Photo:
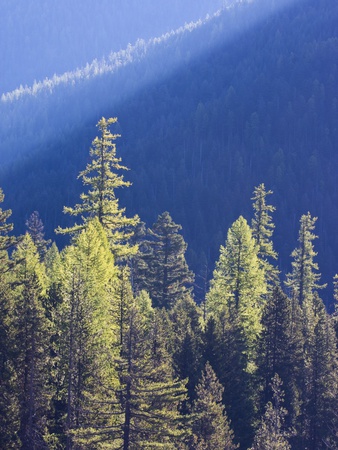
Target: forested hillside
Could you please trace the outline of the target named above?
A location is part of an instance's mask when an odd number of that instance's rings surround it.
[[[47,0],[28,0],[23,3],[4,0],[1,3],[0,28],[0,59],[2,63],[0,94],[14,89],[22,85],[32,85],[34,80],[38,81],[84,66],[94,59],[100,59],[133,43],[138,39],[149,39],[177,28],[187,22],[195,21],[215,12],[225,3],[221,0],[214,0],[207,2],[200,0],[187,0],[183,2],[175,0],[142,1],[128,0],[122,2],[118,0],[83,1],[77,0],[51,2]]]
[[[64,212],[73,218],[71,227],[57,227],[56,233],[66,235],[69,244],[60,249],[45,238],[43,223],[37,211],[28,218],[24,237],[14,234],[10,210],[2,208],[5,194],[0,190],[0,440],[2,449],[57,450],[113,449],[244,450],[315,450],[336,449],[338,441],[338,316],[328,314],[319,295],[324,288],[316,259],[316,218],[309,213],[301,215],[297,245],[291,256],[291,270],[283,284],[280,279],[274,240],[274,207],[270,202],[272,192],[260,183],[252,193],[253,220],[249,223],[243,216],[238,216],[229,229],[203,303],[199,306],[193,298],[194,275],[186,261],[186,246],[180,227],[167,212],[161,213],[150,229],[120,206],[118,194],[122,188],[132,189],[124,177],[127,169],[118,153],[119,136],[117,118],[101,118],[97,124],[98,132],[91,145],[86,166],[79,174],[83,190],[76,204],[64,206]],[[338,274],[335,278],[334,298],[338,302]]]
[[[188,259],[198,274],[207,263],[210,275],[227,227],[241,214],[250,219],[250,196],[254,186],[263,182],[273,190],[278,226],[275,236],[280,268],[286,273],[289,269],[289,256],[296,242],[299,217],[308,212],[318,217],[318,258],[325,281],[330,282],[336,270],[338,241],[336,227],[338,212],[336,172],[337,158],[337,6],[333,0],[315,1],[307,0],[290,4],[282,9],[274,10],[269,2],[259,1],[227,9],[220,15],[196,27],[192,27],[150,45],[141,42],[137,45],[129,63],[113,73],[59,85],[34,96],[24,95],[15,101],[1,102],[1,154],[11,163],[2,165],[0,181],[6,192],[18,230],[23,230],[25,220],[33,210],[38,210],[45,223],[47,235],[54,240],[53,229],[65,219],[61,214],[62,206],[77,197],[80,187],[75,180],[80,167],[84,165],[95,123],[103,115],[118,115],[122,137],[120,152],[130,169],[129,178],[134,187],[121,195],[121,200],[133,214],[137,212],[148,225],[164,210],[168,210],[183,227],[184,235],[189,245]]]

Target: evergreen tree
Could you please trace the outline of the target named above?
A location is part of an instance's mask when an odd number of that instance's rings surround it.
[[[13,365],[13,352],[15,344],[13,341],[11,333],[14,303],[13,286],[15,279],[15,275],[11,269],[13,269],[13,261],[11,261],[8,254],[8,250],[18,242],[17,238],[8,234],[13,230],[13,224],[6,222],[11,214],[11,210],[3,210],[0,207],[0,381],[0,437],[1,443],[4,449],[16,448],[19,446],[17,433],[19,426],[19,413],[17,400],[14,394],[14,389],[15,371]],[[4,194],[0,187],[0,205],[4,200]]]
[[[266,282],[264,276],[264,271],[260,265],[258,255],[258,247],[253,237],[249,226],[243,217],[239,217],[229,229],[225,247],[221,246],[220,253],[220,257],[216,265],[213,278],[211,282],[211,288],[207,297],[207,307],[208,311],[217,315],[225,310],[227,315],[230,317],[232,313],[231,311],[236,310],[247,339],[247,346],[251,361],[254,355],[254,346],[262,329],[261,322],[261,318],[264,301],[263,296],[267,291]]]
[[[288,441],[289,431],[285,430],[284,427],[285,417],[287,413],[286,409],[283,406],[283,400],[284,394],[281,388],[282,386],[282,381],[276,373],[272,380],[271,385],[273,393],[273,401],[267,404],[265,413],[263,417],[259,428],[255,436],[254,443],[250,450],[290,450],[291,447]]]
[[[247,449],[252,441],[253,435],[253,425],[257,400],[257,387],[255,377],[252,370],[248,370],[252,365],[248,355],[247,340],[237,309],[233,308],[230,316],[224,312],[217,317],[218,351],[219,367],[216,373],[219,380],[224,388],[223,400],[237,440],[239,441],[241,449]]]
[[[7,250],[16,245],[20,240],[20,239],[14,236],[10,236],[9,234],[13,229],[14,227],[12,223],[7,223],[7,219],[11,216],[12,212],[10,209],[6,210],[0,209],[0,282],[2,276],[4,272],[8,271],[12,266],[8,258]],[[0,204],[3,202],[5,197],[1,188],[0,189]]]
[[[80,215],[83,223],[69,228],[64,229],[58,228],[56,232],[63,233],[74,233],[85,228],[91,218],[96,217],[107,233],[114,256],[123,258],[135,253],[137,250],[137,245],[130,245],[130,240],[133,235],[133,230],[139,221],[138,217],[128,218],[125,215],[125,208],[120,208],[118,199],[115,193],[115,189],[122,187],[128,187],[131,183],[124,180],[122,175],[117,174],[121,170],[127,170],[127,167],[121,165],[121,158],[116,157],[116,146],[115,141],[120,135],[111,133],[110,126],[117,122],[117,118],[101,119],[97,125],[100,131],[101,135],[93,140],[90,155],[92,160],[83,171],[79,174],[78,178],[81,178],[85,186],[89,186],[89,191],[80,195],[82,202],[74,207],[65,207],[63,212],[76,216]]]
[[[16,278],[14,317],[12,323],[13,340],[16,344],[14,363],[16,378],[15,388],[20,408],[20,424],[18,432],[21,443],[21,449],[29,450],[48,449],[47,417],[51,394],[49,380],[50,363],[49,358],[51,323],[47,318],[42,299],[46,294],[46,277],[43,266],[39,261],[39,257],[36,247],[27,233],[14,254]]]
[[[222,396],[224,389],[218,380],[210,364],[207,361],[200,382],[196,388],[196,399],[193,405],[192,411],[193,419],[192,429],[193,435],[193,443],[190,447],[195,450],[232,450],[238,447],[233,443],[234,435],[230,427],[224,407],[222,403]]]
[[[279,270],[272,264],[272,260],[277,260],[277,254],[273,247],[273,243],[271,239],[275,226],[272,221],[271,215],[275,210],[274,206],[266,204],[266,197],[274,192],[270,190],[267,192],[263,183],[256,187],[255,186],[253,200],[254,217],[252,220],[252,234],[258,245],[258,255],[262,264],[269,287],[279,283]]]
[[[300,246],[294,250],[291,255],[293,257],[292,268],[292,272],[288,274],[285,284],[291,291],[293,296],[298,299],[301,306],[306,298],[312,298],[314,292],[327,286],[325,284],[320,286],[319,281],[321,276],[318,272],[318,264],[314,261],[314,257],[318,254],[314,251],[313,240],[318,237],[313,233],[317,219],[316,217],[312,218],[309,212],[307,215],[302,215],[300,222],[300,228],[298,240]]]
[[[260,341],[260,350],[259,354],[261,363],[260,368],[260,372],[264,375],[265,381],[265,394],[267,394],[269,385],[274,374],[279,373],[285,381],[284,375],[290,371],[289,348],[289,329],[288,325],[291,317],[291,302],[287,296],[282,292],[280,288],[275,288],[271,296],[268,300],[265,306],[262,319],[263,329],[262,335]],[[265,397],[265,404],[269,399]]]
[[[200,377],[201,372],[203,368],[203,346],[201,320],[201,310],[190,296],[186,296],[178,300],[172,309],[169,314],[172,324],[173,335],[172,336],[173,360],[176,375],[181,379],[188,379],[187,387],[190,402],[194,399],[196,385]]]
[[[112,412],[112,406],[103,401],[118,387],[118,379],[115,367],[119,337],[114,315],[115,307],[112,302],[114,297],[114,288],[117,281],[117,274],[113,256],[110,250],[107,236],[97,218],[87,224],[87,228],[77,235],[73,243],[62,252],[60,262],[56,261],[62,301],[58,304],[55,318],[58,334],[55,340],[54,348],[59,360],[56,377],[57,383],[54,402],[63,410],[66,440],[63,444],[67,449],[77,448],[77,443],[92,449],[91,439],[97,436],[97,428],[102,427],[114,427],[117,419]]]
[[[45,255],[47,251],[47,248],[51,241],[49,240],[45,240],[44,235],[44,227],[41,219],[38,212],[34,211],[30,216],[26,223],[27,230],[31,237],[34,243],[37,248],[41,260],[43,260]]]
[[[336,418],[335,414],[338,409],[338,361],[337,342],[331,319],[327,314],[323,302],[315,292],[311,306],[304,304],[303,307],[307,306],[305,314],[305,345],[304,349],[305,371],[305,382],[303,411],[304,419],[299,434],[303,439],[303,446],[312,450],[326,449],[326,440],[328,440],[331,433],[330,424],[335,423]]]
[[[129,325],[124,341],[122,349],[120,367],[121,391],[120,391],[122,422],[122,443],[120,447],[126,450],[165,448],[172,449],[183,439],[186,433],[180,418],[179,407],[186,395],[185,382],[174,379],[170,360],[167,352],[163,348],[163,340],[157,332],[156,320],[149,301],[143,294],[136,301],[135,305],[130,312]]]
[[[168,212],[164,212],[158,218],[149,231],[150,239],[146,241],[146,250],[141,256],[145,266],[136,276],[135,280],[140,289],[145,289],[150,295],[154,306],[169,308],[173,306],[179,298],[190,292],[193,281],[193,274],[189,269],[185,259],[185,253],[187,246],[183,238],[179,233],[181,226],[176,224],[172,219]]]
[[[262,406],[272,400],[271,381],[273,374],[279,373],[283,381],[285,393],[285,399],[286,407],[289,411],[288,418],[288,423],[295,427],[299,419],[303,382],[302,384],[303,372],[304,341],[303,334],[303,316],[299,305],[291,300],[283,293],[279,287],[275,287],[274,291],[270,295],[265,306],[262,319],[263,331],[259,343],[258,358],[257,362],[258,368],[258,375],[262,383]]]

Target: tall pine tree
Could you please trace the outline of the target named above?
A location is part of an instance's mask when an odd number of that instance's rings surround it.
[[[196,388],[196,399],[193,405],[192,411],[193,419],[192,429],[193,433],[193,442],[190,448],[194,450],[235,450],[238,446],[234,444],[234,435],[229,423],[222,400],[222,396],[224,389],[218,380],[210,364],[207,361],[199,383]]]
[[[83,171],[81,171],[78,177],[82,179],[84,185],[89,187],[88,192],[82,193],[80,197],[82,202],[74,207],[65,207],[63,212],[76,216],[81,216],[83,223],[69,228],[64,229],[58,228],[56,232],[63,233],[74,233],[85,228],[91,218],[96,217],[107,233],[112,250],[116,258],[123,258],[135,253],[137,250],[137,245],[131,245],[130,240],[133,235],[134,229],[139,220],[137,216],[130,218],[125,217],[125,208],[120,208],[118,199],[115,192],[117,188],[130,186],[131,183],[124,180],[123,175],[119,175],[119,170],[127,170],[127,168],[121,164],[121,158],[116,157],[116,146],[115,141],[120,135],[114,134],[110,131],[110,127],[117,122],[117,117],[108,119],[102,118],[97,125],[100,131],[100,137],[96,137],[93,141],[90,151],[91,161]]]
[[[258,245],[258,256],[263,267],[268,284],[271,288],[279,282],[279,272],[273,263],[277,258],[277,254],[273,247],[273,243],[271,239],[275,226],[272,220],[271,213],[275,212],[275,207],[266,203],[266,197],[274,192],[270,190],[267,192],[263,183],[254,189],[253,203],[254,215],[251,226],[252,230],[252,234]]]
[[[307,297],[309,300],[317,290],[326,287],[325,283],[322,286],[319,282],[321,276],[318,272],[318,264],[313,260],[317,254],[314,250],[313,241],[318,237],[313,233],[317,219],[316,216],[312,218],[309,212],[305,215],[302,215],[300,222],[300,227],[298,240],[299,246],[292,252],[291,256],[293,257],[292,266],[292,272],[288,274],[285,284],[291,290],[292,294],[299,302],[301,306]]]
[[[181,226],[175,223],[168,212],[163,212],[153,225],[152,229],[148,230],[149,234],[149,239],[144,244],[144,251],[141,255],[142,265],[138,261],[138,267],[142,269],[135,273],[135,281],[140,289],[145,289],[150,295],[154,306],[169,308],[173,306],[179,298],[190,292],[194,278],[192,273],[189,269],[185,257],[185,253],[187,246],[183,238],[179,233]]]
[[[233,310],[237,312],[247,340],[247,350],[252,362],[253,360],[255,343],[262,329],[261,320],[263,306],[265,302],[263,296],[267,291],[267,287],[263,269],[260,264],[258,256],[258,247],[246,220],[242,216],[237,219],[229,230],[225,246],[221,246],[220,253],[220,257],[216,265],[213,278],[211,282],[211,287],[207,297],[207,307],[208,311],[217,315],[224,311],[230,318]]]

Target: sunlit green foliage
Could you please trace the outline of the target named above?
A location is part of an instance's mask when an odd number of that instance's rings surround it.
[[[302,215],[300,222],[300,227],[298,240],[299,246],[292,252],[291,256],[293,257],[292,266],[292,272],[287,275],[286,285],[291,291],[292,295],[296,297],[301,306],[306,299],[311,299],[316,290],[324,288],[325,284],[321,285],[319,282],[321,275],[318,271],[318,264],[313,260],[317,254],[314,250],[313,240],[314,240],[318,237],[313,232],[317,218],[315,217],[312,218],[309,212],[305,215]]]
[[[87,226],[88,222],[91,218],[97,217],[99,221],[107,233],[112,251],[116,257],[125,257],[136,252],[137,246],[129,245],[129,241],[133,234],[133,229],[139,221],[138,217],[128,218],[125,215],[125,208],[120,208],[118,199],[114,190],[121,187],[128,187],[131,183],[124,180],[123,175],[119,175],[118,171],[123,170],[127,170],[127,168],[121,164],[121,158],[116,157],[116,147],[115,140],[121,135],[113,134],[110,130],[110,126],[117,122],[117,117],[108,119],[102,118],[97,125],[100,131],[100,137],[96,137],[93,141],[90,151],[91,161],[82,172],[77,177],[82,179],[84,186],[89,186],[88,192],[82,193],[80,197],[82,202],[72,207],[64,207],[64,212],[76,216],[81,216],[82,224],[65,229],[57,228],[58,233],[69,233],[73,234]]]
[[[112,390],[117,388],[118,384],[114,361],[117,355],[118,334],[117,325],[114,321],[112,304],[114,285],[117,281],[117,272],[106,234],[97,217],[88,223],[86,228],[77,235],[72,245],[65,248],[61,255],[61,261],[55,260],[61,298],[62,300],[57,306],[56,316],[55,320],[58,332],[55,344],[55,350],[59,360],[56,377],[57,381],[57,402],[63,406],[65,413],[64,418],[67,436],[67,446],[71,446],[79,429],[92,428],[111,425],[115,417],[108,414],[110,404],[103,408],[101,403]]]
[[[220,257],[216,265],[210,291],[207,296],[207,309],[212,313],[217,314],[224,313],[230,320],[235,311],[238,316],[245,333],[247,339],[249,352],[253,349],[254,344],[262,329],[261,322],[261,318],[264,302],[263,295],[267,293],[267,288],[264,271],[260,264],[258,254],[258,247],[247,222],[242,216],[229,229],[225,246],[221,246],[220,253]]]
[[[269,287],[279,283],[279,273],[277,268],[273,265],[272,261],[277,259],[277,254],[273,247],[272,237],[275,226],[272,220],[271,213],[275,212],[275,207],[266,203],[266,197],[274,192],[270,191],[272,190],[266,191],[264,182],[254,189],[252,201],[253,200],[254,217],[252,220],[252,234],[258,245],[258,255],[265,273],[265,276]]]

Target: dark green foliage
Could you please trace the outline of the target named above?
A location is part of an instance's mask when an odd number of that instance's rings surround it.
[[[288,438],[290,434],[285,428],[285,418],[287,411],[283,406],[283,400],[284,394],[281,388],[282,386],[282,381],[276,373],[272,380],[271,387],[273,394],[273,401],[267,403],[266,410],[259,427],[255,436],[254,443],[250,450],[290,450],[291,447],[288,441]]]
[[[279,287],[276,287],[267,299],[267,303],[264,309],[262,319],[263,331],[259,342],[258,359],[258,374],[262,383],[262,393],[261,400],[262,406],[272,399],[272,394],[270,381],[275,373],[279,373],[284,385],[286,407],[289,412],[288,418],[288,422],[295,426],[299,417],[300,398],[302,393],[303,351],[304,341],[303,334],[302,319],[303,315],[301,310],[295,301],[293,302],[283,293]]]
[[[155,307],[171,308],[178,300],[191,291],[191,286],[193,282],[193,274],[189,269],[185,259],[185,254],[187,246],[179,232],[182,227],[174,222],[168,212],[164,212],[158,218],[149,231],[149,239],[143,245],[146,247],[140,257],[143,263],[139,262],[139,272],[135,272],[135,282],[139,289],[144,289],[148,291]]]
[[[175,448],[174,442],[180,442],[186,433],[179,415],[179,406],[186,396],[185,382],[174,378],[170,362],[170,358],[166,349],[166,339],[161,328],[161,317],[150,307],[150,298],[141,293],[130,313],[128,326],[124,338],[119,365],[120,379],[121,383],[120,394],[121,421],[120,448],[127,450],[135,450],[145,448],[160,448],[165,445],[167,449]]]
[[[201,321],[201,312],[191,296],[188,295],[178,300],[172,309],[169,314],[172,325],[172,343],[173,361],[175,372],[180,379],[188,379],[187,388],[190,401],[194,400],[195,391],[195,387],[200,376],[204,363],[202,354],[203,352],[203,347]]]
[[[221,315],[217,324],[218,328],[219,350],[218,356],[220,361],[219,369],[216,372],[220,381],[224,387],[223,400],[237,440],[240,444],[240,449],[246,449],[251,442],[253,437],[253,421],[255,414],[255,408],[257,392],[257,388],[253,374],[248,372],[248,365],[247,346],[245,334],[241,325],[237,312],[233,311],[231,318]]]
[[[199,383],[196,388],[196,399],[194,402],[192,410],[193,420],[192,428],[193,436],[193,443],[190,449],[199,450],[233,450],[238,447],[233,443],[234,435],[230,427],[222,400],[222,396],[224,389],[218,380],[210,364],[206,363]]]
[[[50,360],[49,355],[49,341],[51,333],[51,324],[46,315],[42,300],[45,295],[46,279],[43,266],[39,262],[39,255],[31,237],[27,233],[14,254],[14,259],[17,263],[15,268],[17,285],[14,296],[14,307],[11,331],[15,343],[13,364],[15,369],[15,381],[13,387],[16,394],[19,407],[19,415],[20,423],[18,433],[22,450],[29,450],[48,449],[47,417],[51,395],[51,387],[49,383]]]
[[[9,234],[13,229],[13,223],[7,223],[7,219],[11,216],[12,212],[10,209],[6,210],[0,209],[0,276],[9,268],[7,254],[7,250],[14,246],[14,245],[18,243],[19,239],[14,236],[10,236]],[[4,195],[2,190],[0,187],[0,205],[4,200]]]
[[[261,263],[264,270],[266,279],[270,288],[279,283],[279,271],[273,264],[273,260],[277,260],[277,254],[273,247],[272,237],[275,226],[272,221],[271,213],[275,212],[275,208],[271,205],[266,204],[266,197],[274,192],[270,190],[266,192],[264,183],[255,188],[253,200],[254,217],[251,224],[252,230],[252,234],[258,245],[258,254]]]
[[[127,166],[135,170],[130,174],[134,188],[123,194],[121,204],[133,213],[138,212],[147,223],[152,223],[161,211],[168,210],[183,225],[189,248],[187,256],[190,267],[199,268],[205,264],[200,255],[206,255],[209,265],[213,264],[226,229],[241,214],[251,214],[250,193],[262,180],[275,191],[276,221],[279,230],[275,235],[275,247],[280,255],[279,268],[286,272],[289,254],[294,246],[288,239],[297,232],[297,224],[291,219],[310,209],[321,221],[321,238],[318,242],[319,261],[325,282],[333,276],[337,243],[334,238],[337,220],[336,181],[337,113],[336,90],[337,67],[335,63],[337,32],[337,2],[333,0],[309,0],[302,2],[260,0],[256,2],[242,2],[201,29],[175,37],[139,64],[132,64],[124,70],[73,86],[59,86],[51,97],[47,94],[4,105],[2,149],[14,155],[20,152],[26,158],[17,158],[15,165],[3,169],[1,184],[7,189],[14,210],[16,226],[23,224],[27,212],[39,208],[47,229],[51,230],[60,222],[62,204],[75,204],[79,189],[74,181],[80,167],[85,167],[88,147],[92,134],[91,124],[104,113],[117,110],[125,139],[121,144],[121,154]],[[260,17],[261,11],[269,11],[270,15],[257,26],[249,27],[250,19]],[[144,80],[147,89],[138,89],[136,94],[126,93],[125,86],[140,86]],[[204,44],[210,51],[195,58],[191,56],[192,49],[201,49]],[[173,77],[168,72],[169,61],[174,61],[176,69]],[[154,68],[157,82],[148,83]],[[235,32],[229,40],[225,40],[225,31]],[[13,133],[13,124],[21,125]],[[11,52],[5,44],[3,51]],[[5,16],[1,19],[9,27]],[[278,9],[284,2],[287,7]]]
[[[312,241],[318,237],[312,233],[315,227],[316,217],[312,218],[309,212],[307,215],[302,215],[300,222],[299,238],[298,236],[299,247],[294,250],[291,255],[293,259],[292,265],[293,269],[291,273],[287,275],[286,286],[291,289],[291,293],[299,302],[301,306],[305,300],[310,300],[315,292],[319,289],[326,287],[326,285],[320,285],[319,282],[321,275],[318,271],[318,264],[314,261],[314,257],[318,254],[314,251],[314,247]]]
[[[336,413],[338,409],[338,359],[336,343],[336,338],[331,319],[327,314],[323,303],[317,294],[315,293],[311,307],[306,312],[305,333],[306,338],[304,360],[305,358],[305,382],[303,411],[304,417],[303,423],[304,443],[303,445],[312,450],[323,450],[327,448],[325,443],[332,435],[330,427],[336,420]]]
[[[49,240],[45,240],[44,235],[45,235],[44,230],[44,226],[38,212],[34,211],[30,216],[26,223],[27,230],[31,237],[34,243],[37,248],[41,260],[43,260],[45,255],[47,251],[47,247],[52,242]]]

